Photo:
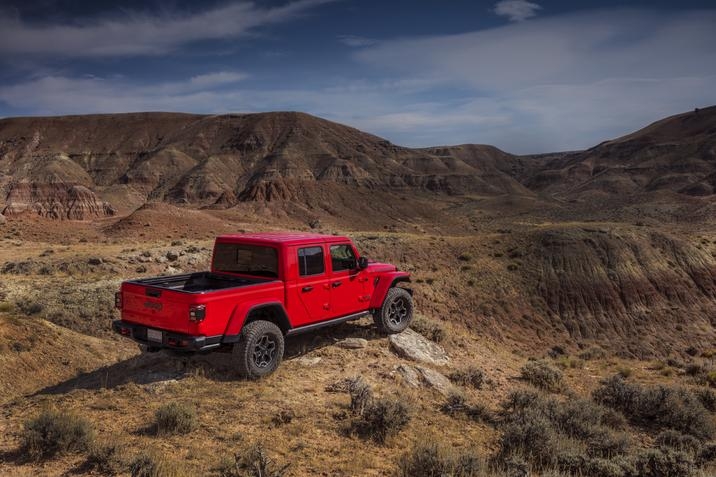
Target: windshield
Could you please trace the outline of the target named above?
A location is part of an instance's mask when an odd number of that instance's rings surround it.
[[[217,243],[215,247],[213,262],[213,270],[216,272],[224,272],[245,274],[275,278],[278,278],[278,265],[277,250],[273,247],[230,243]]]

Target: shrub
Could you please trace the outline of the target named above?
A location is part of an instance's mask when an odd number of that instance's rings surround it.
[[[162,406],[155,412],[155,419],[156,433],[161,435],[164,434],[168,435],[173,434],[187,434],[196,428],[198,424],[195,408],[190,405],[173,402]]]
[[[19,310],[24,314],[28,316],[36,315],[42,312],[44,308],[43,304],[33,300],[25,299],[20,299],[15,302],[15,307]]]
[[[685,453],[667,449],[649,449],[638,454],[632,459],[635,469],[634,476],[684,477],[693,475],[695,468],[693,461]]]
[[[494,422],[494,417],[491,412],[485,407],[479,404],[475,405],[468,404],[462,394],[456,393],[451,393],[448,397],[446,401],[441,407],[441,411],[451,416],[455,416],[460,414],[464,414],[474,420],[481,420],[490,423]]]
[[[552,392],[560,391],[563,387],[563,375],[561,371],[542,359],[537,361],[529,361],[521,368],[521,377],[528,382],[537,387]]]
[[[268,455],[264,447],[260,444],[255,444],[242,452],[235,454],[234,459],[226,459],[219,464],[218,471],[220,477],[282,477],[286,475],[290,464],[280,464],[270,457]]]
[[[457,384],[469,386],[477,389],[481,388],[484,381],[484,372],[479,368],[473,366],[464,369],[455,371],[449,375],[450,380]]]
[[[482,461],[473,454],[468,452],[455,453],[435,443],[428,443],[415,446],[410,452],[402,456],[398,465],[398,475],[402,477],[439,477],[443,476],[460,477],[469,477],[483,475],[484,467]]]
[[[622,377],[615,376],[604,381],[600,387],[593,394],[594,400],[621,412],[633,422],[642,425],[655,425],[661,428],[674,429],[701,439],[711,438],[716,432],[713,420],[699,399],[692,393],[684,389],[660,386],[654,387],[648,387],[627,383]]]
[[[185,474],[175,461],[160,455],[152,454],[140,454],[130,464],[131,477],[181,477]]]
[[[687,453],[693,456],[697,455],[701,449],[701,445],[700,441],[691,435],[683,434],[674,430],[666,430],[657,435],[655,442],[656,445],[661,448],[668,448]]]
[[[353,413],[358,414],[362,414],[373,398],[372,390],[368,384],[360,377],[357,377],[350,380],[348,384],[348,389],[351,399],[350,408]]]
[[[117,443],[106,443],[104,444],[92,446],[85,462],[86,467],[97,472],[101,475],[115,475],[121,472],[125,468],[125,463],[122,454],[122,449]]]
[[[74,414],[50,410],[46,410],[36,417],[26,422],[22,438],[22,447],[27,456],[34,459],[48,458],[60,454],[75,452],[81,452],[87,450],[92,442],[93,434],[90,423],[85,419]]]
[[[366,406],[361,414],[353,422],[353,430],[362,436],[372,438],[376,443],[383,444],[390,437],[396,434],[406,426],[410,419],[409,409],[402,401],[386,398],[374,399]]]
[[[608,355],[606,351],[602,348],[596,345],[592,345],[578,354],[578,357],[583,360],[596,360],[605,359]]]
[[[443,342],[446,337],[446,333],[443,327],[436,322],[427,318],[422,315],[416,315],[410,326],[413,330],[419,333],[425,337],[437,343]]]
[[[711,412],[716,412],[716,393],[710,389],[706,388],[698,388],[694,393],[704,407],[706,409]]]
[[[9,312],[13,311],[14,307],[12,303],[8,302],[0,302],[0,312]]]

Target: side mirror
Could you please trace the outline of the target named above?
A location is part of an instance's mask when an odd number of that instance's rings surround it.
[[[360,257],[358,260],[357,265],[358,269],[362,270],[368,267],[368,259],[365,257]]]

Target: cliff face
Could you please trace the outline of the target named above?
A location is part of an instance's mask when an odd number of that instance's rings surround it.
[[[274,113],[210,116],[157,113],[41,118],[17,118],[0,120],[0,174],[31,184],[7,189],[5,202],[9,211],[34,210],[44,216],[100,216],[113,209],[88,198],[87,190],[58,190],[55,182],[79,185],[100,195],[111,187],[113,202],[124,194],[140,195],[145,202],[156,201],[200,207],[229,207],[241,201],[263,201],[310,200],[305,190],[320,190],[323,185],[338,185],[348,189],[421,190],[447,194],[478,193],[484,194],[531,193],[495,164],[494,156],[499,153],[501,162],[509,162],[513,156],[486,146],[472,146],[468,159],[457,157],[443,151],[417,150],[396,146],[387,141],[355,129],[301,113]],[[83,197],[76,200],[60,198],[64,195]],[[62,205],[68,202],[80,202],[82,206]],[[114,204],[123,213],[123,204]]]
[[[111,205],[98,199],[96,195],[86,187],[77,184],[57,183],[18,182],[11,185],[6,200],[6,205],[2,212],[6,217],[26,213],[33,213],[45,218],[56,219],[86,220],[93,218],[98,218],[115,215],[116,211]]]

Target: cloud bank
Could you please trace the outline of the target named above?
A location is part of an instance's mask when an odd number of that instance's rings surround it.
[[[187,14],[175,12],[158,15],[130,12],[118,17],[90,19],[78,24],[45,25],[31,24],[6,13],[0,16],[0,54],[25,54],[58,55],[69,57],[96,57],[158,55],[171,51],[182,45],[201,40],[214,40],[239,37],[258,27],[290,20],[308,10],[334,0],[298,0],[279,7],[265,8],[249,2],[232,3],[197,13]]]

